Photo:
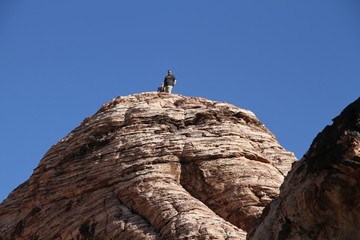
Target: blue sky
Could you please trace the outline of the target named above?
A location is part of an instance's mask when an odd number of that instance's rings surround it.
[[[1,124],[0,147],[0,201],[6,198],[13,189],[30,177],[42,157],[51,146],[80,124],[85,117],[92,115],[105,103],[115,97],[156,90],[163,79],[168,69],[172,69],[178,80],[174,93],[190,96],[204,97],[212,100],[229,102],[239,107],[251,110],[277,137],[281,145],[296,154],[299,159],[306,152],[315,136],[349,104],[359,97],[360,81],[360,0],[301,0],[296,1],[280,0],[233,0],[219,1],[205,0],[104,1],[82,0],[71,1],[47,0],[0,0],[0,90]]]

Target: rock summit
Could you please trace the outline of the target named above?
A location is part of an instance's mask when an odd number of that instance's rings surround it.
[[[17,239],[48,240],[53,239],[127,239],[132,240],[169,239],[245,239],[247,231],[251,230],[261,215],[265,206],[279,195],[279,188],[295,159],[294,155],[280,146],[274,135],[261,123],[251,111],[245,110],[223,102],[212,101],[202,98],[163,93],[142,93],[114,99],[103,105],[97,113],[87,118],[76,128],[51,148],[44,156],[30,178],[11,193],[0,205],[0,240]],[[314,163],[311,168],[315,174],[321,170],[322,166]],[[338,165],[338,171],[347,166]]]

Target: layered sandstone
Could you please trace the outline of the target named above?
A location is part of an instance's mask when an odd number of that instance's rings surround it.
[[[248,239],[259,240],[271,240],[275,239],[284,240],[310,240],[314,239],[321,240],[356,240],[360,239],[360,98],[345,109],[340,115],[333,120],[333,124],[327,127],[316,137],[309,150],[302,160],[295,163],[281,188],[280,196],[269,205],[265,210],[260,224],[248,235]]]
[[[119,97],[102,106],[96,114],[84,120],[80,126],[75,129],[47,152],[29,180],[15,189],[0,206],[0,239],[63,239],[209,239],[245,239],[246,233],[261,214],[264,207],[278,195],[280,185],[295,159],[292,153],[282,148],[273,135],[256,117],[252,112],[238,108],[230,104],[199,98],[163,93],[145,93],[123,97]]]

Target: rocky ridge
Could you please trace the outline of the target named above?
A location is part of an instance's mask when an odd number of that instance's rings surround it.
[[[102,106],[96,114],[84,120],[81,124],[47,152],[29,180],[17,188],[0,204],[0,240],[15,239],[176,239],[246,239],[246,234],[260,216],[265,206],[278,196],[280,185],[295,159],[294,155],[281,147],[272,133],[250,111],[238,108],[228,103],[216,102],[201,98],[162,93],[143,93],[124,97],[119,97]]]
[[[337,117],[333,120],[333,124],[327,127],[316,137],[304,158],[294,164],[281,188],[280,196],[273,201],[265,209],[259,225],[248,235],[248,239],[259,240],[310,240],[314,239],[321,240],[360,240],[360,98],[351,104]]]

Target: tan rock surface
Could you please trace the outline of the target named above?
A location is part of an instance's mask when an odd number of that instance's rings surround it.
[[[338,117],[333,120],[333,125],[327,127],[317,136],[309,150],[302,160],[295,163],[281,187],[280,196],[269,205],[264,211],[263,217],[259,225],[248,235],[248,239],[259,240],[272,239],[287,240],[308,240],[312,239],[323,240],[360,240],[360,98],[345,109]]]
[[[0,206],[0,240],[15,239],[197,239],[245,239],[246,231],[250,229],[263,210],[264,206],[277,196],[284,177],[295,158],[292,153],[285,150],[279,145],[274,136],[256,117],[253,113],[226,103],[216,102],[201,98],[162,93],[144,93],[114,99],[103,106],[95,115],[84,120],[82,124],[50,149],[45,155],[29,180],[14,190]]]

